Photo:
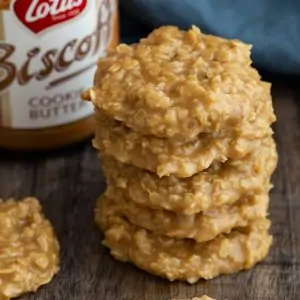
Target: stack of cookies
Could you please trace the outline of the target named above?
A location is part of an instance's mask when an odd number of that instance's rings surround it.
[[[227,274],[250,268],[266,256],[272,240],[268,232],[270,225],[267,215],[269,200],[270,178],[277,164],[277,153],[270,126],[275,120],[270,93],[270,84],[262,81],[257,71],[251,67],[250,46],[240,42],[202,34],[198,28],[194,27],[187,31],[182,31],[175,27],[165,26],[156,30],[137,44],[119,46],[105,58],[100,60],[93,87],[84,94],[84,98],[94,103],[97,121],[94,145],[99,151],[104,173],[107,179],[107,191],[97,200],[96,221],[105,233],[104,244],[109,247],[113,256],[119,260],[132,262],[142,269],[170,280],[185,280],[193,284],[201,278],[209,279],[222,274]]]

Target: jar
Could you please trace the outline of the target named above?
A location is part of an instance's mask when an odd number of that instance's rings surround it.
[[[117,0],[16,0],[10,1],[0,0],[0,126],[0,147],[9,149],[24,150],[36,150],[54,148],[77,142],[93,135],[94,126],[93,107],[91,103],[81,100],[81,92],[92,84],[98,58],[105,55],[108,48],[116,46],[119,40]]]

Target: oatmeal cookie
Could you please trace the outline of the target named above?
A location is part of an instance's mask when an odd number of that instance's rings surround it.
[[[219,136],[216,134],[210,134],[202,133],[195,139],[188,142],[184,142],[176,140],[163,139],[152,136],[144,136],[126,127],[121,123],[110,118],[102,112],[98,110],[96,113],[97,120],[95,138],[93,143],[95,148],[99,149],[103,153],[114,157],[121,162],[131,164],[139,168],[145,169],[157,173],[160,177],[165,176],[174,175],[182,178],[191,176],[209,167],[214,161],[225,162],[228,158],[239,159],[243,157],[261,145],[261,142],[264,137],[272,135],[272,130],[269,125],[261,129],[261,125],[265,112],[260,113],[264,115],[258,115],[254,123],[250,125],[245,126],[244,135],[237,135]]]
[[[259,219],[254,221],[248,226],[240,229],[236,229],[227,234],[222,234],[213,240],[203,243],[196,243],[195,241],[188,239],[181,240],[163,236],[156,235],[150,231],[134,225],[126,220],[116,216],[110,215],[110,212],[102,211],[102,215],[97,215],[96,221],[100,226],[104,232],[105,237],[103,243],[110,249],[111,253],[115,258],[124,262],[132,262],[140,268],[156,275],[167,278],[171,281],[176,280],[183,280],[192,283],[196,283],[200,278],[210,279],[222,274],[229,274],[253,267],[258,262],[265,258],[271,245],[272,239],[268,232],[270,224],[269,220],[265,219]]]
[[[241,160],[229,160],[224,163],[215,162],[207,169],[189,178],[179,178],[172,176],[159,178],[156,174],[125,164],[119,162],[113,158],[108,156],[102,156],[102,167],[108,183],[108,190],[112,187],[116,187],[122,190],[129,199],[140,205],[155,209],[161,209],[170,210],[178,213],[195,214],[203,211],[212,210],[224,205],[230,205],[242,197],[253,194],[262,193],[267,193],[270,187],[269,179],[275,168],[277,163],[277,155],[275,143],[272,138],[267,138],[261,142],[263,144]]]
[[[4,202],[0,201],[0,298],[7,299],[19,296],[27,292],[32,292],[37,290],[40,286],[50,282],[52,278],[59,270],[59,245],[49,221],[45,219],[41,212],[41,207],[36,199],[32,198],[27,198],[22,201],[17,202],[12,199]]]
[[[109,53],[107,57],[100,59],[94,81],[94,87],[84,93],[83,98],[89,100],[111,117],[123,122],[130,128],[142,134],[166,138],[173,138],[183,140],[190,140],[195,138],[201,133],[219,133],[228,129],[238,128],[242,122],[251,122],[255,117],[255,108],[258,102],[265,98],[270,99],[270,84],[262,81],[257,71],[251,67],[250,46],[241,42],[203,34],[195,25],[187,31],[182,31],[175,27],[169,26],[164,26],[152,32],[147,38],[132,46],[122,44]]]
[[[230,232],[233,228],[240,227],[246,227],[254,220],[266,217],[269,203],[269,197],[267,194],[255,195],[241,199],[231,206],[223,206],[217,209],[193,215],[178,214],[164,210],[155,210],[140,206],[126,198],[120,190],[114,188],[110,196],[104,195],[99,198],[97,202],[96,211],[101,217],[101,211],[114,216],[119,216],[126,219],[133,224],[146,229],[158,235],[164,235],[180,239],[187,238],[194,239],[197,243],[210,241],[220,234]]]

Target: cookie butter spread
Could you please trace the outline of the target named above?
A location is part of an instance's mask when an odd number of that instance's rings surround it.
[[[59,0],[50,1],[40,0],[11,0],[13,1],[0,1],[0,146],[9,148],[26,149],[34,149],[54,147],[77,141],[92,134],[93,130],[93,109],[92,104],[80,100],[81,91],[91,85],[98,58],[105,55],[108,48],[114,46],[118,42],[117,17],[117,0],[71,0],[67,1]]]
[[[19,296],[27,292],[36,291],[40,286],[50,282],[53,276],[58,272],[59,256],[59,245],[49,221],[45,219],[41,212],[41,207],[36,199],[32,198],[27,198],[22,201],[9,200],[4,202],[0,201],[0,299],[8,299]]]

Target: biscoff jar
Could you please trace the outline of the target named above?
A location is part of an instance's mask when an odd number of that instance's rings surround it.
[[[85,88],[91,86],[95,72],[97,60],[106,54],[107,49],[116,45],[119,39],[117,0],[0,0],[0,147],[9,149],[26,150],[48,149],[62,146],[79,141],[92,135],[94,127],[93,108],[92,104],[86,101],[82,101],[80,95]]]

